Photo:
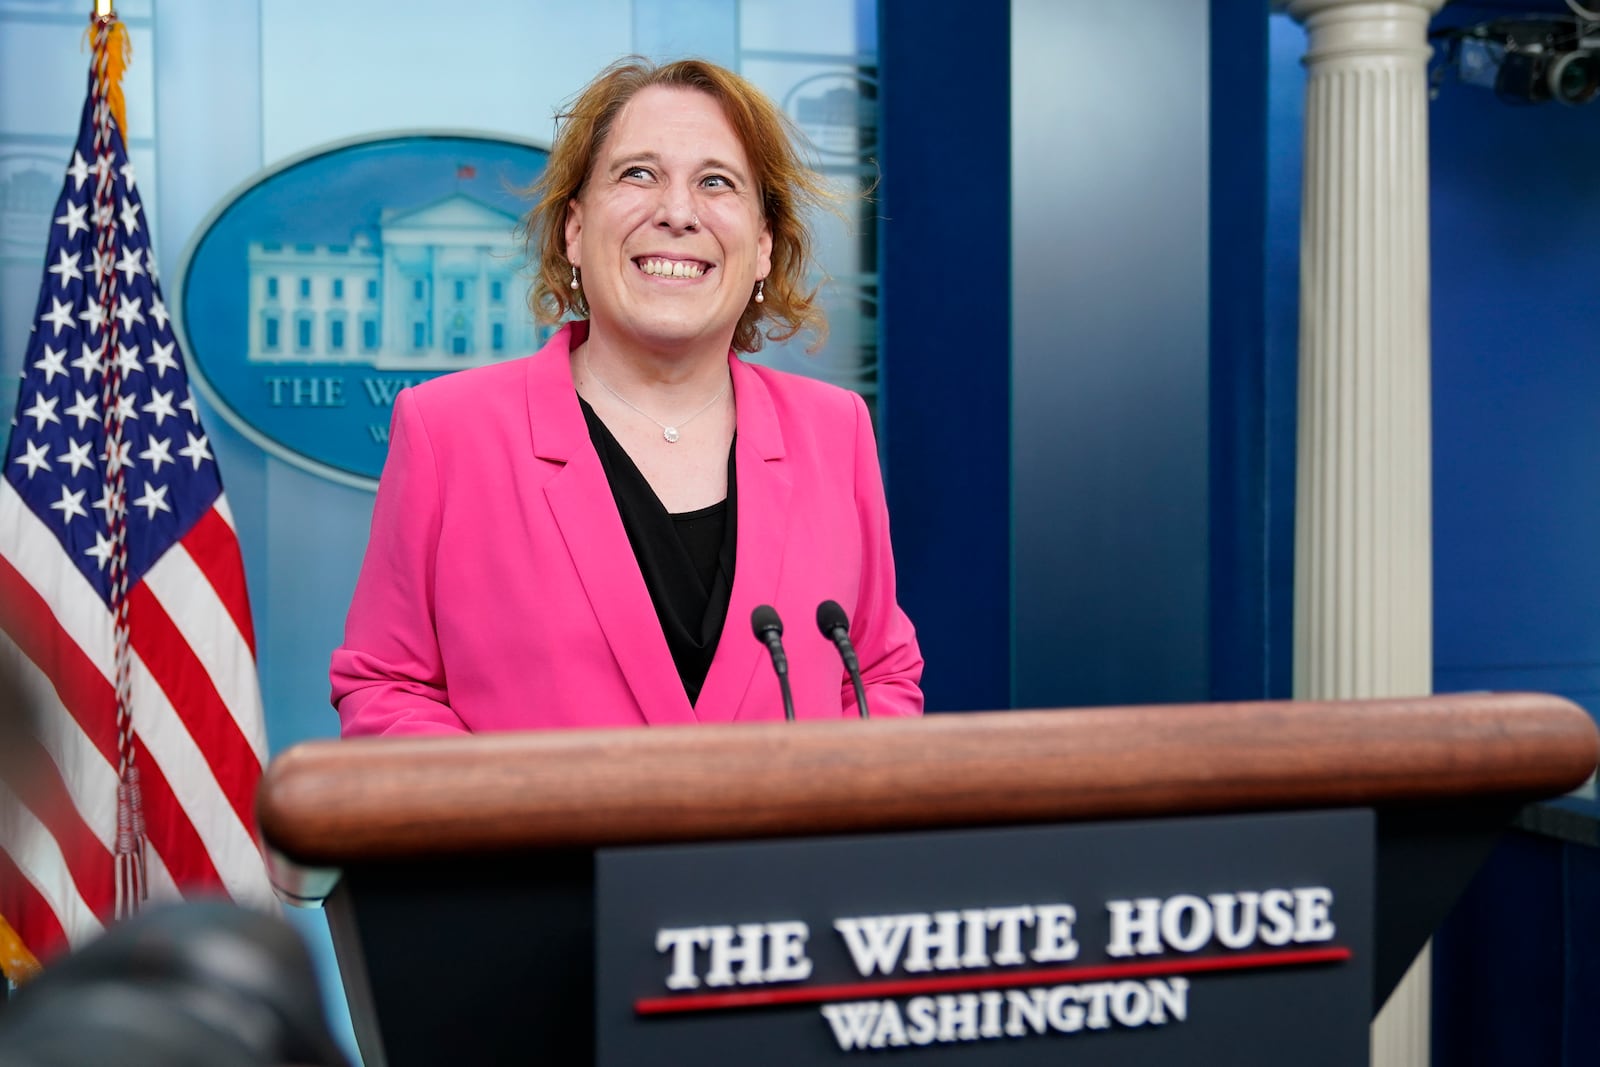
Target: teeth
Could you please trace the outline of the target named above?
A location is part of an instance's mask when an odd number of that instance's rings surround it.
[[[705,268],[702,264],[690,262],[670,260],[652,257],[640,260],[640,267],[643,272],[652,276],[697,278],[703,275]]]

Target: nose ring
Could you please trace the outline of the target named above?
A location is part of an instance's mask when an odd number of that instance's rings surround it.
[[[697,215],[692,214],[689,223],[690,228],[698,229],[700,225]]]

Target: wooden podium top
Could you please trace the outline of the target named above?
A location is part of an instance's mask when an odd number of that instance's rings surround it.
[[[294,746],[271,763],[260,786],[257,811],[268,845],[297,865],[338,867],[356,862],[522,850],[1316,808],[1411,806],[1457,800],[1529,800],[1562,794],[1584,783],[1600,758],[1600,734],[1585,711],[1560,697],[1536,694],[1478,694],[1361,701],[1236,703],[945,714],[910,720],[853,720],[314,742]]]

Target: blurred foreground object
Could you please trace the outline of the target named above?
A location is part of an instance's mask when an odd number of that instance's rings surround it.
[[[291,1065],[345,1067],[347,1062],[329,1033],[311,960],[295,932],[281,920],[219,902],[163,906],[114,926],[80,952],[61,959],[0,1009],[0,1067],[72,1067],[113,1063],[125,1067],[242,1067]]]

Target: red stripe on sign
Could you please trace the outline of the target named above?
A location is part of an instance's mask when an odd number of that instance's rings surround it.
[[[61,852],[69,873],[81,897],[96,915],[108,915],[115,906],[114,889],[115,870],[112,855],[102,840],[82,817],[52,756],[36,739],[25,737],[17,740],[18,766],[26,769],[11,784],[18,797],[51,834]]]
[[[27,580],[4,557],[0,555],[0,626],[11,636],[25,656],[48,677],[62,703],[85,734],[114,769],[117,763],[115,690],[96,665],[61,626],[54,612]],[[86,606],[86,612],[103,619],[108,632],[111,625],[110,612],[96,596]]]
[[[46,900],[27,879],[5,851],[0,848],[0,912],[35,959],[43,964],[51,957],[64,952],[70,947],[60,921]]]
[[[141,582],[128,592],[129,622],[133,646],[203,755],[243,827],[254,830],[254,792],[260,776],[261,763],[203,666],[173,621],[148,587]]]
[[[234,622],[253,656],[257,653],[242,560],[236,534],[214,506],[195,525],[181,542],[205,577]]]
[[[192,890],[199,890],[201,896],[225,892],[224,884],[203,842],[174,793],[163,771],[142,740],[135,735],[135,760],[140,772],[147,841],[159,855],[175,882],[187,897]]]
[[[635,1012],[645,1015],[853,1000],[874,999],[940,992],[963,991],[1180,974],[1284,967],[1347,961],[1352,951],[1344,946],[1330,948],[1112,964],[1015,972],[1002,972],[829,985],[641,999],[635,1002]]]

